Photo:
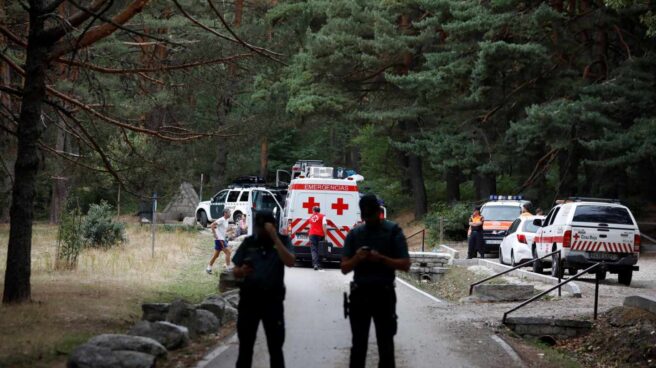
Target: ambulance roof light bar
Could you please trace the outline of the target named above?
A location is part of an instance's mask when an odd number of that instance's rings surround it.
[[[523,200],[523,196],[521,195],[506,196],[502,195],[490,195],[489,198],[491,201],[502,200]]]

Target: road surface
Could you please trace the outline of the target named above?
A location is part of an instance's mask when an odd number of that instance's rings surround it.
[[[397,281],[397,313],[399,317],[398,333],[395,339],[397,367],[418,368],[427,367],[498,367],[509,368],[520,366],[502,346],[489,330],[465,323],[453,324],[449,322],[448,314],[457,313],[458,306],[435,300]],[[343,292],[347,290],[351,275],[345,276],[335,269],[318,272],[308,268],[293,268],[286,271],[287,297],[285,303],[286,329],[287,333],[284,348],[286,367],[302,367],[329,368],[348,367],[351,334],[348,321],[342,317]],[[234,337],[228,345],[218,349],[205,368],[221,368],[234,367],[237,357],[238,343]],[[269,367],[267,350],[263,330],[260,326],[254,356],[253,367]],[[378,362],[375,336],[372,322],[367,367],[376,367]]]

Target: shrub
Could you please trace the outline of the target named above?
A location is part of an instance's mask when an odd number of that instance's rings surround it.
[[[82,223],[83,221],[80,207],[76,206],[72,209],[63,211],[58,230],[57,255],[55,266],[56,269],[72,270],[77,267],[77,259],[84,245],[85,241],[82,235]]]
[[[441,202],[434,205],[431,211],[424,220],[426,227],[429,231],[429,235],[433,241],[439,240],[440,228],[440,218],[444,219],[442,222],[444,229],[444,233],[445,239],[456,240],[461,240],[466,239],[467,234],[468,222],[469,217],[472,211],[472,207],[469,203],[457,202],[450,204]]]
[[[112,218],[113,213],[112,208],[105,200],[98,204],[92,204],[82,223],[82,234],[88,246],[99,248],[108,248],[126,241],[125,230],[125,225],[119,222],[115,222]]]

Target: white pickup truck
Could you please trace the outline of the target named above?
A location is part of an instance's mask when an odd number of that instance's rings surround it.
[[[535,219],[534,223],[539,226],[532,247],[533,259],[543,256],[560,249],[561,255],[556,254],[549,259],[534,261],[533,270],[541,273],[544,266],[550,264],[552,276],[561,277],[566,268],[571,275],[600,261],[606,267],[601,271],[594,271],[604,280],[607,272],[618,274],[619,284],[630,285],[633,271],[639,270],[637,264],[639,256],[641,239],[640,232],[634,217],[629,209],[615,200],[571,198],[552,208],[544,220]]]
[[[247,216],[247,221],[252,221],[252,210],[267,209],[273,210],[278,214],[282,213],[284,199],[286,194],[286,190],[270,188],[262,186],[245,187],[233,187],[220,191],[216,194],[208,201],[204,201],[199,203],[196,209],[196,220],[204,227],[217,219],[223,215],[223,210],[226,208],[231,210],[231,221],[238,221],[243,215]],[[249,235],[252,227],[249,225]]]

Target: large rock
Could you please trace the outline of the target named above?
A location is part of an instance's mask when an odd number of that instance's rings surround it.
[[[143,311],[142,319],[148,321],[153,322],[158,321],[162,321],[166,320],[167,315],[169,308],[169,303],[146,303],[142,305],[142,313]]]
[[[624,306],[637,308],[656,314],[656,297],[654,297],[643,295],[638,295],[634,296],[630,296],[625,298],[623,304]]]
[[[151,338],[138,336],[115,334],[102,334],[92,338],[86,343],[89,345],[93,345],[109,349],[113,351],[134,351],[152,355],[156,357],[162,357],[166,356],[167,352],[166,348],[162,344]]]
[[[184,217],[183,222],[182,220],[183,225],[193,227],[197,226],[196,225],[196,221],[195,217]]]
[[[240,298],[238,293],[233,292],[233,293],[222,294],[223,298],[225,299],[228,304],[234,308],[238,308],[239,300]]]
[[[137,336],[148,337],[160,343],[168,350],[175,350],[187,346],[189,343],[189,333],[186,327],[167,322],[160,321],[156,322],[140,321],[128,332],[128,334]]]
[[[225,324],[234,321],[236,321],[238,316],[238,312],[237,308],[227,305],[224,311],[223,322]]]
[[[220,322],[216,316],[210,312],[204,309],[197,310],[195,306],[183,300],[175,300],[170,306],[167,316],[167,321],[179,325],[184,326],[188,329],[190,338],[195,338],[199,335],[211,333],[216,333],[220,325]]]
[[[220,296],[211,296],[207,298],[197,306],[197,309],[201,309],[209,311],[217,317],[221,324],[223,320],[224,311],[226,306],[226,302],[224,298]]]
[[[196,310],[196,315],[194,323],[196,333],[203,335],[208,334],[217,333],[220,326],[220,322],[218,318],[214,314],[209,311],[202,309],[198,309],[200,310]]]
[[[535,292],[534,285],[496,284],[483,284],[474,286],[473,295],[478,301],[489,302],[498,302],[521,301],[527,300],[533,296]]]
[[[218,288],[220,292],[224,295],[226,291],[237,290],[239,286],[240,280],[236,278],[231,270],[223,270],[220,275]]]
[[[114,351],[108,348],[89,344],[85,344],[78,347],[70,354],[67,364],[67,368],[150,368],[155,367],[155,357],[149,354],[133,351]]]

